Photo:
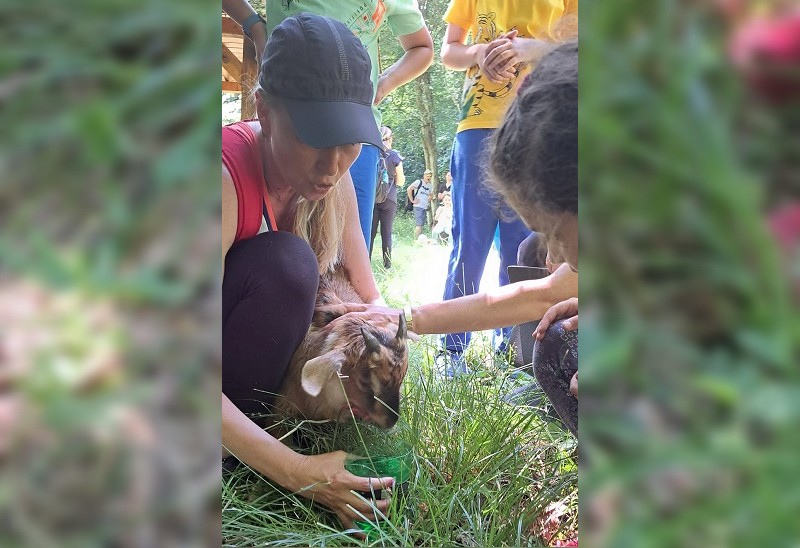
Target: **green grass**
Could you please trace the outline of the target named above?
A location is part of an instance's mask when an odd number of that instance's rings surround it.
[[[524,382],[503,360],[495,359],[485,337],[477,337],[467,357],[477,374],[445,382],[434,371],[435,338],[427,337],[410,344],[410,366],[403,388],[402,415],[397,427],[387,432],[357,423],[344,424],[295,422],[294,442],[312,454],[341,449],[361,455],[385,453],[385,447],[411,447],[414,462],[405,498],[395,497],[386,516],[373,517],[377,532],[370,545],[401,546],[536,546],[577,535],[577,453],[574,439],[561,427],[543,420],[537,409],[509,405],[501,396]],[[223,478],[223,543],[227,546],[338,546],[369,545],[341,531],[335,516],[305,499],[285,491],[244,466]],[[423,301],[422,295],[442,281],[429,278],[432,267],[446,260],[447,250],[441,246],[413,244],[413,220],[399,215],[395,226],[394,267],[387,271],[373,262],[380,287],[390,304]]]

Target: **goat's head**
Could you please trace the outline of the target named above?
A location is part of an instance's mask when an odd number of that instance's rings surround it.
[[[302,370],[301,383],[304,390],[315,398],[318,414],[345,420],[351,415],[384,428],[392,428],[399,416],[400,387],[408,367],[407,331],[405,317],[401,314],[396,329],[385,329],[360,323],[354,323],[339,329],[350,336],[341,336],[332,350],[305,363]]]

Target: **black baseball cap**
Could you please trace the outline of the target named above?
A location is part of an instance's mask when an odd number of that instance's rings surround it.
[[[259,81],[261,87],[271,95],[278,97],[287,110],[298,137],[307,145],[316,148],[325,148],[350,143],[368,143],[382,149],[382,140],[372,111],[373,87],[371,80],[371,61],[365,48],[357,37],[342,23],[330,18],[308,13],[301,13],[286,19],[276,26],[269,38],[260,70]]]

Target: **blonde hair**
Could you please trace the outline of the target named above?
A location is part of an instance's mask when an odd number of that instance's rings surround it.
[[[307,241],[317,257],[320,274],[331,271],[341,262],[342,254],[342,243],[344,231],[344,212],[346,207],[344,191],[340,184],[336,184],[326,197],[318,201],[311,201],[300,198],[295,209],[293,232]]]
[[[292,232],[309,243],[317,258],[320,274],[331,271],[342,261],[342,245],[344,230],[344,212],[346,207],[345,194],[341,184],[336,184],[330,192],[323,199],[316,201],[310,201],[300,197],[295,206],[293,227]],[[278,99],[269,95],[260,85],[256,84],[253,91],[257,101],[271,108],[282,108]]]

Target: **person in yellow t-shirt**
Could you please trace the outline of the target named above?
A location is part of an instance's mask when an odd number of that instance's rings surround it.
[[[452,234],[453,244],[443,298],[448,300],[478,292],[487,256],[496,231],[499,235],[501,258],[499,280],[501,285],[509,284],[507,267],[516,263],[517,248],[531,232],[508,208],[491,200],[483,190],[485,172],[480,165],[491,134],[501,123],[506,110],[513,101],[522,82],[541,58],[559,44],[577,38],[577,0],[451,0],[443,18],[447,24],[441,54],[442,63],[449,69],[466,71],[460,118],[451,158],[453,217]],[[447,334],[442,340],[444,350],[436,359],[441,370],[458,373],[463,367],[462,354],[469,342],[470,333]],[[503,340],[508,338],[509,327],[503,329]]]

